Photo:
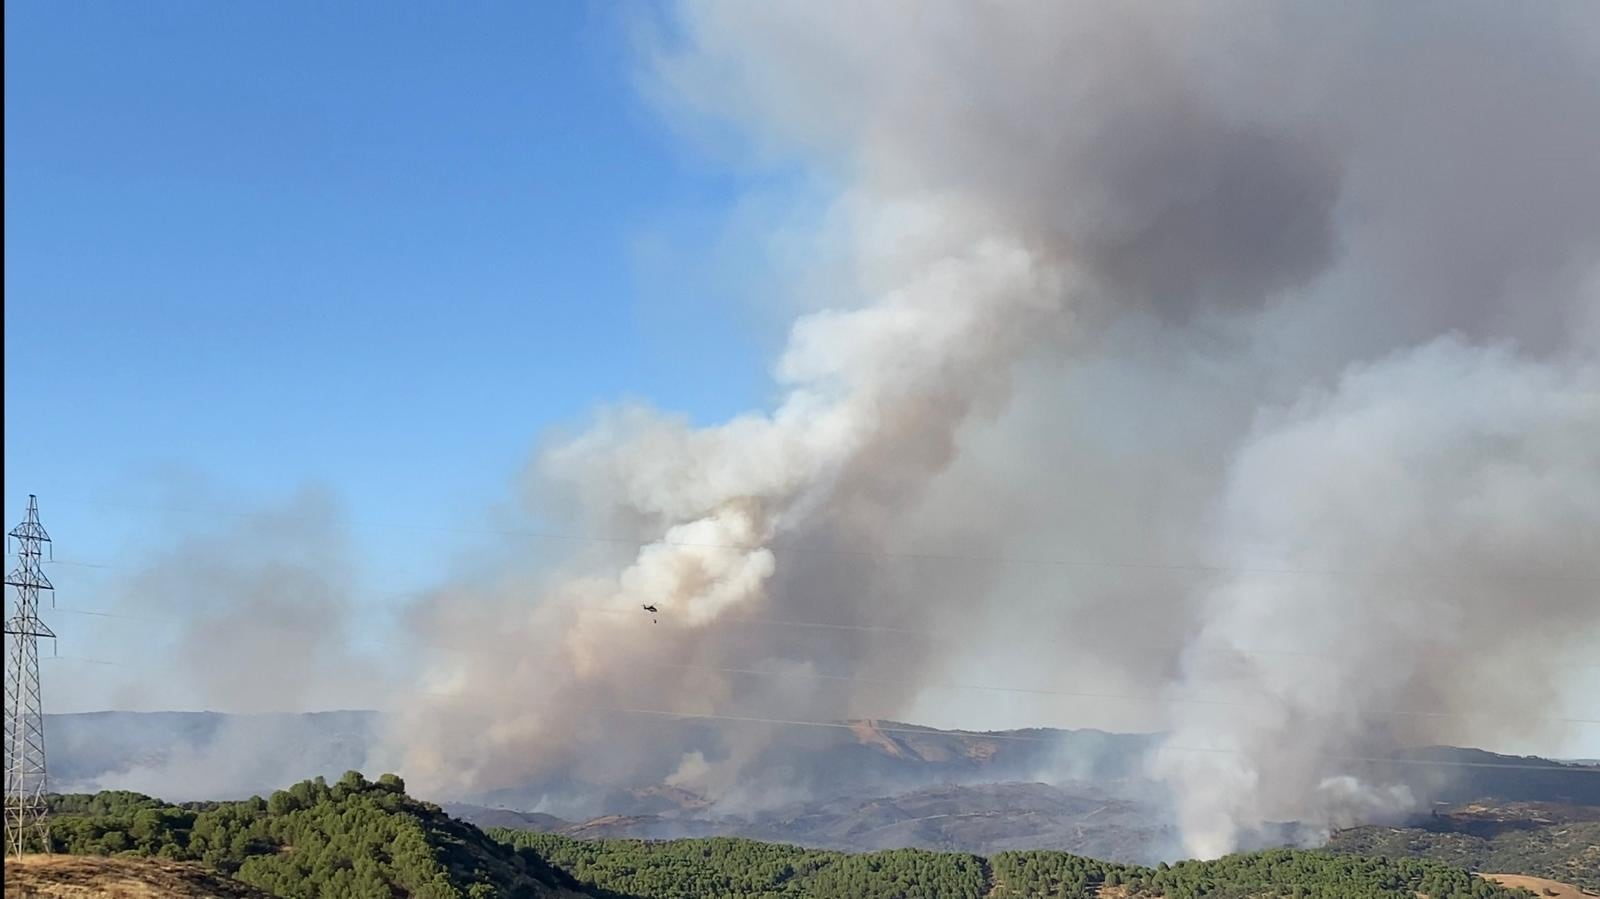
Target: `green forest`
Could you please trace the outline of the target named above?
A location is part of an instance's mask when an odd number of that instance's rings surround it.
[[[1389,855],[1426,858],[1466,869],[1524,873],[1566,882],[1600,894],[1600,820],[1558,821],[1537,826],[1519,823],[1486,835],[1450,831],[1436,832],[1420,828],[1360,827],[1334,833],[1328,850],[1365,856]]]
[[[1245,897],[1297,897],[1301,899],[1416,899],[1419,893],[1435,899],[1481,899],[1529,895],[1522,891],[1505,889],[1459,869],[1428,860],[1372,858],[1296,850],[1277,850],[1148,868],[1108,863],[1056,851],[1003,852],[987,859],[967,854],[910,850],[849,854],[727,838],[689,839],[657,842],[632,840],[585,841],[558,835],[495,829],[489,834],[509,844],[536,850],[542,857],[603,894],[660,899],[843,899],[848,896],[863,899],[1047,899],[1109,895],[1174,899],[1238,899]]]
[[[1438,861],[1306,851],[1278,850],[1148,868],[1113,864],[1053,851],[1004,852],[989,858],[959,853],[906,850],[853,854],[728,838],[652,842],[632,840],[590,841],[524,831],[482,831],[406,795],[400,778],[388,774],[373,782],[352,771],[334,784],[308,780],[264,799],[173,805],[129,791],[52,797],[51,849],[59,853],[149,856],[200,863],[285,899],[418,897],[422,899],[515,899],[552,896],[640,899],[1049,899],[1057,897],[1164,897],[1168,899],[1300,897],[1304,899],[1417,899],[1496,899],[1529,895],[1500,887]]]
[[[174,806],[137,793],[119,792],[53,797],[50,836],[53,851],[78,854],[131,854],[197,861],[286,899],[319,897],[449,899],[518,899],[553,895],[574,883],[530,850],[521,851],[487,838],[476,828],[450,818],[435,806],[408,797],[398,776],[384,775],[375,783],[352,771],[331,787],[321,779],[303,782],[262,799]]]

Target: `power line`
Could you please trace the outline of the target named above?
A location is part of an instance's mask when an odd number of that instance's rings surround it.
[[[1255,708],[1256,704],[1194,697],[1104,693],[1100,692],[971,684],[932,682],[800,671],[774,671],[762,669],[635,661],[646,666],[779,678],[783,677],[913,687],[927,689],[997,692],[1032,695],[1098,699],[1159,704],[1200,705],[1237,708]],[[1395,718],[1432,718],[1451,719],[1472,718],[1467,713],[1378,711],[1371,713],[1374,717]],[[1572,724],[1600,725],[1600,719],[1547,716],[1538,716],[1538,720]]]
[[[1157,705],[1191,705],[1228,708],[1257,708],[1261,704],[1199,697],[1152,694],[1137,694],[996,685],[932,682],[797,670],[786,670],[664,662],[635,659],[630,664],[650,668],[728,674],[781,680],[786,678],[837,683],[859,683],[941,690],[987,692],[1100,700]],[[1420,711],[1416,712],[1382,710],[1369,713],[1372,717],[1389,719],[1422,718],[1453,720],[1472,719],[1472,715],[1465,713]],[[481,647],[467,647],[433,644],[429,648],[448,652],[496,657],[523,657],[521,652],[487,650]],[[91,664],[138,668],[169,670],[177,666],[132,665],[108,660],[77,657],[59,657]],[[1600,725],[1600,719],[1543,715],[1536,720],[1573,725]],[[373,641],[379,645],[396,646],[395,641]]]
[[[949,640],[953,635],[932,630],[889,625],[806,621],[746,616],[729,619],[728,624],[740,626],[763,626],[901,635],[933,640]],[[1214,653],[1224,655],[1277,656],[1318,660],[1339,660],[1337,656],[1299,651],[1230,647]],[[157,617],[91,610],[62,608],[63,612],[87,616],[149,621],[174,621],[174,617]],[[114,570],[146,570],[106,563],[71,560],[48,560],[58,564],[88,568]],[[416,595],[424,591],[381,591],[367,594],[371,596],[394,597]],[[594,612],[633,615],[632,610],[589,609]],[[1268,569],[1220,569],[1212,567],[1208,571],[1264,571]],[[1579,664],[1567,667],[1583,669],[1600,669],[1600,665]],[[715,544],[671,544],[690,546],[719,546]],[[1286,569],[1275,569],[1279,573],[1296,573]],[[1580,583],[1593,579],[1577,578]]]
[[[167,622],[181,620],[174,617],[155,617],[145,616],[63,607],[57,607],[55,611],[72,614],[104,618],[153,622]]]
[[[63,656],[57,655],[46,658],[47,661],[51,660],[68,661],[106,666],[135,668],[150,667],[125,663],[77,656]]]
[[[1260,565],[1229,565],[1199,562],[1155,562],[1054,559],[1030,556],[826,548],[779,542],[752,546],[739,544],[566,533],[537,529],[473,528],[365,520],[355,522],[356,527],[468,535],[516,537],[550,541],[599,544],[640,548],[653,545],[747,552],[762,549],[772,552],[842,558],[895,559],[973,564],[978,563],[1046,567],[1198,573],[1216,575],[1239,574],[1326,578],[1379,578],[1432,581],[1490,581],[1549,583],[1600,583],[1600,576],[1539,574],[1497,575],[1458,575],[1391,569],[1347,569]],[[296,516],[264,512],[110,503],[89,503],[92,507],[266,520],[281,523],[293,521]],[[115,568],[119,566],[78,561],[82,567]]]
[[[29,494],[25,520],[8,532],[8,541],[16,541],[18,566],[4,577],[5,585],[15,589],[15,613],[4,621],[4,632],[7,638],[4,729],[5,747],[4,821],[5,853],[20,856],[36,841],[48,854],[50,846],[48,821],[46,749],[43,730],[44,716],[39,665],[38,640],[42,637],[54,639],[56,635],[39,617],[41,593],[53,593],[53,586],[41,568],[46,549],[54,544],[40,522],[36,496]]]
[[[88,568],[103,569],[108,569],[121,568],[121,566],[76,561],[74,560],[50,559],[45,561],[49,564]]]
[[[889,625],[835,623],[772,618],[753,616],[740,616],[727,618],[724,623],[731,626],[752,626],[895,634],[935,640],[955,639],[956,635],[925,629],[908,628]],[[1212,650],[1190,649],[1185,651],[1225,656],[1256,656],[1298,658],[1321,661],[1343,661],[1342,657],[1325,653],[1238,647]],[[178,616],[134,615],[76,608],[58,607],[55,611],[86,616],[141,621],[157,623],[182,621]],[[588,613],[608,614],[636,618],[638,614],[630,609],[588,607],[583,610]],[[399,596],[412,595],[408,590],[370,594],[376,596]],[[1576,664],[1564,667],[1582,669],[1600,669],[1600,665]]]
[[[680,712],[659,709],[593,706],[576,709],[585,713],[604,714],[625,714],[682,720],[699,720],[738,723],[756,723],[783,726],[855,730],[861,723],[721,714]],[[1435,767],[1459,767],[1522,770],[1579,774],[1600,774],[1600,766],[1578,765],[1556,762],[1545,765],[1480,762],[1446,759],[1423,759],[1378,756],[1328,755],[1324,759],[1337,761],[1404,764]],[[866,719],[877,732],[927,736],[931,734],[949,735],[1007,742],[1058,743],[1059,737],[1026,733],[959,730],[940,730],[932,728],[880,723],[875,719]],[[1157,748],[1161,750],[1243,756],[1245,751],[1212,747],[1193,747],[1162,743]],[[457,695],[446,691],[409,691],[413,695],[453,698]],[[116,662],[63,656],[58,659],[105,665],[122,665]]]
[[[797,677],[822,681],[875,683],[935,689],[983,691],[1050,696],[1061,696],[1162,704],[1190,704],[1241,707],[1250,704],[1200,698],[1153,695],[1145,696],[1056,689],[994,685],[931,683],[804,671],[774,671],[763,669],[654,663],[663,667],[762,677]],[[882,625],[833,623],[740,616],[729,620],[731,624],[900,634],[938,639],[950,636],[935,631]],[[1312,659],[1338,659],[1334,656],[1293,651],[1229,648],[1217,650],[1217,654],[1302,657]],[[182,620],[175,617],[134,615],[93,610],[63,608],[58,611],[87,616],[155,622]],[[1443,712],[1380,712],[1379,717],[1471,718],[1466,714]],[[75,560],[60,560],[56,563],[90,568],[119,569],[119,565]],[[1600,724],[1600,719],[1542,716],[1541,719],[1570,724]],[[631,615],[631,610],[589,608],[585,611]],[[435,644],[434,648],[471,653],[483,650],[441,646]],[[109,665],[121,664],[104,660],[79,659],[89,663]],[[562,534],[560,539],[592,539]],[[718,547],[714,544],[675,544],[680,545]],[[1295,573],[1285,569],[1276,569],[1275,573]],[[610,542],[622,542],[609,538],[600,538]],[[282,518],[261,513],[262,517]],[[1262,571],[1266,569],[1227,569]],[[1223,570],[1208,566],[1205,570]],[[402,592],[384,595],[406,595]],[[1580,668],[1600,667],[1579,665]]]

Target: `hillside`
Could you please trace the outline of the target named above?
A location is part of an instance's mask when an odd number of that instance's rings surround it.
[[[1600,893],[1600,807],[1568,805],[1513,803],[1509,804],[1473,804],[1436,813],[1419,826],[1405,827],[1366,826],[1335,832],[1327,848],[1332,851],[1356,854],[1422,857],[1476,870],[1512,872],[1554,879]]]
[[[1583,890],[1574,885],[1560,882],[1550,879],[1521,875],[1490,873],[1482,873],[1481,876],[1506,886],[1523,889],[1539,897],[1548,897],[1548,899],[1583,899],[1597,894]]]
[[[590,841],[523,831],[493,831],[493,835],[515,845],[532,848],[591,888],[612,896],[657,899],[1013,899],[1088,899],[1105,896],[1175,899],[1272,899],[1277,896],[1310,899],[1494,899],[1528,895],[1478,878],[1465,871],[1427,860],[1364,858],[1309,851],[1279,850],[1152,868],[1107,863],[1065,853],[1044,851],[1004,852],[988,858],[966,854],[905,850],[852,854],[727,838],[650,842],[628,840]]]
[[[1439,862],[1279,850],[1150,868],[1099,861],[1056,851],[1004,852],[991,856],[906,849],[854,854],[727,838],[653,842],[629,840],[595,841],[524,831],[482,831],[406,795],[399,779],[387,774],[374,783],[351,771],[335,785],[308,780],[263,799],[175,806],[129,792],[55,797],[52,843],[57,852],[96,856],[117,853],[113,862],[49,862],[34,872],[58,892],[88,880],[140,873],[123,864],[129,856],[154,857],[159,863],[130,866],[150,875],[139,881],[160,895],[161,876],[203,884],[198,865],[234,880],[216,880],[217,896],[250,895],[238,883],[284,899],[385,899],[545,899],[551,897],[614,899],[1059,899],[1094,896],[1230,899],[1282,897],[1358,899],[1499,899],[1518,895]]]
[[[1600,807],[1600,775],[1595,766],[1556,761],[1534,756],[1515,756],[1468,748],[1433,746],[1397,750],[1393,755],[1397,761],[1351,765],[1349,771],[1371,782],[1404,784],[1417,796],[1436,802],[1467,803],[1487,798],[1511,802],[1553,802]]]
[[[236,715],[208,712],[96,712],[45,716],[46,743],[56,781],[75,790],[128,789],[182,799],[241,798],[308,777],[332,777],[363,766],[383,727],[382,716],[369,710],[297,714]],[[801,789],[820,797],[848,794],[879,795],[934,784],[1040,779],[1045,772],[1057,772],[1083,781],[1132,777],[1150,741],[1149,736],[1047,729],[985,733],[950,731],[886,721],[855,721],[850,728],[801,730],[772,745],[748,766],[749,781],[781,776],[789,794]],[[597,785],[558,778],[455,799],[481,804],[525,807],[553,797],[570,799],[565,815],[642,814],[660,810],[639,806],[637,790],[659,786],[687,749],[718,745],[723,736],[717,726],[701,722],[661,722],[659,734],[666,770],[631,783]]]
[[[917,848],[989,854],[1012,849],[1037,848],[1058,850],[1127,863],[1152,863],[1173,854],[1178,837],[1157,792],[1124,783],[1107,790],[1092,784],[1055,785],[1036,782],[929,786],[890,795],[805,800],[752,811],[718,814],[715,806],[675,801],[659,791],[615,798],[614,807],[642,810],[573,821],[542,813],[459,804],[447,806],[452,813],[482,827],[507,827],[589,838],[668,839],[709,836],[731,836],[842,850]],[[1600,785],[1600,777],[1557,768],[1527,772],[1550,780],[1502,783],[1501,788],[1520,795],[1574,795],[1588,803],[1524,802],[1493,798],[1441,806],[1436,816],[1420,815],[1415,827],[1358,829],[1338,837],[1336,847],[1362,845],[1357,851],[1436,858],[1456,864],[1565,877],[1570,868],[1593,864],[1598,824],[1567,828],[1552,825],[1600,819],[1600,806],[1586,785]],[[1276,832],[1263,834],[1260,846],[1301,844],[1308,834],[1287,823]],[[1410,835],[1371,843],[1381,833]],[[1469,783],[1453,788],[1464,794],[1476,787]]]
[[[46,716],[45,733],[54,781],[74,790],[128,789],[180,799],[240,798],[313,776],[335,777],[347,770],[362,768],[384,727],[382,716],[369,710],[241,716],[207,712],[100,712]],[[886,796],[931,786],[1036,781],[1109,785],[1141,778],[1145,754],[1157,743],[1156,735],[1044,728],[993,732],[948,731],[891,721],[859,720],[844,728],[797,729],[750,761],[740,773],[747,784],[782,781],[786,797],[800,791],[820,800],[840,796]],[[1558,801],[1600,806],[1600,777],[1574,776],[1573,764],[1450,747],[1419,747],[1395,752],[1396,763],[1352,763],[1347,771],[1379,782],[1405,784],[1415,795],[1436,801],[1463,802],[1490,796],[1509,801]],[[666,769],[658,775],[645,771],[635,782],[599,785],[558,778],[473,796],[448,797],[458,802],[527,809],[544,802],[552,814],[575,820],[606,814],[650,814],[662,811],[640,792],[661,787],[688,747],[715,747],[723,742],[721,728],[711,722],[662,722],[657,731]]]
[[[772,746],[749,764],[747,796],[762,796],[761,783],[782,783],[789,801],[729,807],[697,793],[642,776],[638,783],[604,787],[572,781],[541,782],[447,806],[450,814],[478,827],[506,827],[551,832],[571,837],[668,839],[728,836],[834,850],[923,849],[989,855],[1023,849],[1057,850],[1126,864],[1150,864],[1173,853],[1177,841],[1159,788],[1135,776],[1154,737],[1085,731],[954,732],[884,721],[856,721],[849,728],[809,730]],[[1543,876],[1600,890],[1593,871],[1600,869],[1600,777],[1564,763],[1433,746],[1397,753],[1398,762],[1364,764],[1359,773],[1378,782],[1405,783],[1416,795],[1452,803],[1406,827],[1360,827],[1335,836],[1329,849],[1356,854],[1424,858],[1473,869]],[[382,722],[373,712],[339,712],[302,715],[233,716],[195,713],[52,716],[46,727],[56,747],[66,747],[60,769],[90,783],[171,785],[179,798],[242,797],[271,788],[239,792],[239,784],[281,784],[363,756]],[[673,746],[716,744],[716,730],[694,722],[662,728],[663,741]],[[1295,845],[1298,840],[1287,830],[1256,845]],[[251,871],[274,867],[254,860]]]
[[[481,831],[405,794],[402,781],[388,774],[374,784],[352,771],[331,787],[321,780],[306,781],[262,799],[173,806],[140,794],[121,792],[53,797],[52,850],[79,855],[126,853],[197,863],[279,897],[369,897],[408,896],[423,899],[526,899],[574,895],[574,881],[535,855],[486,838]]]
[[[272,899],[272,894],[237,881],[199,864],[142,858],[56,855],[50,856],[40,854],[5,859],[5,896],[15,899]]]
[[[790,843],[815,848],[855,851],[907,848],[959,851],[985,855],[1012,849],[1047,848],[1121,862],[1152,862],[1171,851],[1177,836],[1160,809],[1148,803],[1114,796],[1091,786],[1062,787],[1040,783],[1001,783],[926,787],[891,796],[802,801],[754,813],[711,816],[701,812],[611,815],[575,822],[544,814],[449,803],[444,809],[478,826],[549,832],[588,839],[615,838],[666,839],[719,835]]]
[[[1127,861],[1144,861],[1166,853],[1171,814],[1160,806],[1162,787],[1142,779],[1144,759],[1156,736],[1081,730],[1035,729],[989,733],[940,730],[898,722],[853,720],[847,728],[796,729],[741,765],[739,805],[665,784],[688,748],[726,745],[719,726],[710,722],[662,722],[657,732],[663,765],[625,782],[599,784],[558,776],[477,795],[447,797],[456,813],[482,826],[510,825],[557,831],[584,826],[591,835],[661,838],[715,834],[777,840],[830,848],[912,847],[990,853],[1018,847],[1059,849]],[[285,715],[111,712],[47,717],[46,731],[55,782],[73,790],[129,789],[180,800],[242,798],[303,779],[361,768],[384,724],[378,713],[357,711]],[[1402,785],[1424,802],[1559,802],[1600,807],[1600,777],[1575,771],[1573,765],[1450,747],[1425,747],[1396,752],[1399,762],[1354,764],[1349,771],[1378,783]]]

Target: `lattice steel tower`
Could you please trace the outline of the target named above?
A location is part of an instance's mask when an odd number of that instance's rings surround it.
[[[5,584],[13,589],[14,597],[4,626],[7,642],[5,681],[5,776],[4,819],[6,854],[21,854],[31,846],[47,852],[49,847],[45,797],[46,767],[39,668],[38,638],[56,636],[38,617],[41,593],[54,590],[42,568],[45,551],[53,551],[50,537],[39,522],[36,496],[29,495],[26,519],[8,533],[18,558],[17,567],[6,576]]]

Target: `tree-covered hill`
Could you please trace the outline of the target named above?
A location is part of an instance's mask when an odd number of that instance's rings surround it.
[[[1486,899],[1527,894],[1491,883],[1464,870],[1421,859],[1343,856],[1316,851],[1282,849],[1230,856],[1210,861],[1189,861],[1152,868],[1110,865],[1053,852],[1002,853],[993,859],[997,899],[1021,899],[1027,897],[1089,897],[1111,895],[1173,899],[1259,899],[1263,897],[1292,897],[1296,899],[1416,899],[1419,895],[1439,899]]]
[[[490,839],[474,827],[448,817],[435,806],[408,797],[399,778],[387,774],[374,783],[352,771],[331,787],[320,779],[303,782],[262,799],[174,806],[137,793],[118,792],[54,797],[51,833],[52,850],[76,854],[135,854],[201,862],[240,881],[283,897],[377,899],[400,896],[422,899],[523,899],[570,894],[575,883],[530,851],[520,851]]]
[[[843,853],[726,837],[658,842],[631,840],[587,841],[560,835],[507,830],[481,831],[405,794],[401,780],[388,774],[373,783],[352,771],[334,785],[308,780],[264,799],[172,805],[136,793],[120,792],[53,797],[52,849],[58,853],[139,856],[198,863],[270,894],[291,899],[415,897],[425,899],[527,899],[557,896],[611,899],[1069,899],[1073,897],[1195,899],[1418,899],[1505,899],[1523,895],[1436,861],[1279,850],[1152,868],[1116,864],[1053,851],[1003,852],[988,858],[970,854],[906,849],[869,853]]]
[[[1455,817],[1447,817],[1441,825],[1425,827],[1365,826],[1337,832],[1330,841],[1328,850],[1361,855],[1415,856],[1475,870],[1519,873],[1554,879],[1600,894],[1600,820],[1568,820],[1539,823],[1517,820],[1500,829],[1463,827]]]
[[[531,849],[603,895],[657,899],[1074,899],[1078,897],[1164,897],[1168,899],[1261,899],[1418,899],[1492,899],[1527,895],[1482,880],[1463,870],[1427,860],[1356,857],[1309,851],[1279,850],[1151,868],[1114,864],[1054,851],[1003,852],[988,859],[965,854],[907,850],[850,854],[729,838],[694,839],[657,842],[630,840],[586,841],[560,835],[508,830],[490,830],[496,838]]]

